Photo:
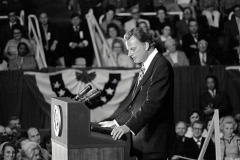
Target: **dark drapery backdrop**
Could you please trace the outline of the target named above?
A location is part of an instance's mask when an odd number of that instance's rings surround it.
[[[240,113],[240,70],[230,70],[226,71],[224,66],[215,66],[213,67],[180,67],[174,68],[175,78],[174,106],[175,116],[175,121],[182,120],[187,121],[188,112],[195,108],[200,108],[200,96],[202,92],[206,89],[205,84],[205,77],[208,75],[214,75],[218,78],[219,82],[219,89],[227,92],[230,98],[233,110],[233,114]],[[49,114],[50,110],[46,112],[45,108],[41,108],[31,93],[29,86],[24,79],[23,71],[2,71],[0,74],[0,124],[7,125],[7,121],[10,116],[15,115],[20,116],[22,127],[26,128],[30,126],[35,126],[39,128],[50,128],[50,118]]]

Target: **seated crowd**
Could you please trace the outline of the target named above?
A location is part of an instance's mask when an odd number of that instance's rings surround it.
[[[1,125],[0,126],[0,150],[1,160],[50,160],[51,158],[51,136],[50,129],[46,132],[44,137],[41,136],[40,133],[39,129],[34,127],[30,127],[26,130],[22,130],[20,122],[20,119],[16,116],[14,116],[9,118],[8,124],[6,127]]]
[[[239,1],[212,0],[210,1],[203,0],[195,1],[183,1],[177,0],[173,2],[165,0],[161,1],[152,1],[156,14],[156,16],[149,16],[142,17],[140,10],[144,11],[142,3],[130,7],[131,19],[126,19],[115,14],[124,11],[122,7],[109,1],[103,0],[103,6],[104,14],[99,21],[99,25],[106,40],[106,45],[110,48],[112,56],[118,67],[125,67],[129,68],[136,67],[133,63],[131,59],[127,57],[127,51],[122,36],[133,27],[141,27],[152,35],[158,49],[167,59],[171,62],[172,66],[183,66],[196,65],[200,66],[213,65],[239,65],[240,59],[240,5]],[[69,27],[60,33],[57,25],[50,21],[46,12],[42,12],[38,16],[41,39],[47,65],[53,67],[59,66],[64,67],[71,67],[80,63],[88,67],[94,66],[94,50],[87,22],[83,15],[76,13],[72,14],[69,21]],[[14,70],[18,69],[29,70],[37,69],[36,57],[37,43],[32,33],[28,33],[26,26],[21,25],[16,15],[17,10],[8,9],[8,23],[0,27],[0,70]],[[171,12],[183,12],[182,20],[177,16],[170,15]],[[106,47],[96,41],[97,48],[103,51]],[[64,38],[60,38],[59,34],[64,34]],[[127,60],[122,64],[122,58]],[[116,41],[118,41],[118,46],[118,50],[116,46]],[[119,43],[121,39],[123,43]]]

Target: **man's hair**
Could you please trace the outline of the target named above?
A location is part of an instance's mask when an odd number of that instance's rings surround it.
[[[187,129],[187,124],[183,121],[178,121],[175,125],[175,127],[182,123],[183,124],[184,124]]]
[[[110,11],[113,11],[115,15],[116,7],[113,5],[108,5],[105,9],[105,14]]]
[[[196,124],[201,124],[202,126],[202,130],[204,127],[204,123],[202,121],[198,120],[194,122],[193,121],[192,127]]]
[[[70,18],[72,19],[76,17],[80,18],[81,20],[81,15],[78,13],[75,12],[71,14]]]
[[[205,81],[207,82],[208,79],[211,78],[214,80],[215,84],[215,87],[218,91],[218,81],[217,77],[216,77],[212,75],[208,75],[207,77],[206,75]]]
[[[17,116],[11,116],[10,118],[9,116],[8,123],[13,120],[19,120],[21,119]]]
[[[166,7],[162,6],[160,6],[156,8],[156,13],[157,15],[159,10],[163,10],[165,14],[167,14],[167,10]]]
[[[188,26],[190,26],[191,21],[192,22],[196,22],[198,26],[198,21],[196,19],[192,18],[190,19],[189,20]]]
[[[155,46],[155,42],[154,42],[151,34],[146,32],[140,27],[135,27],[137,28],[133,28],[124,35],[124,39],[127,40],[129,40],[132,36],[139,40],[142,43],[149,43],[149,46],[153,47]]]

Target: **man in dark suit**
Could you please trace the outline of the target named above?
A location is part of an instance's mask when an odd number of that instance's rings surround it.
[[[41,37],[44,48],[46,61],[47,61],[47,65],[52,66],[56,66],[57,64],[57,59],[56,50],[58,42],[57,34],[57,30],[56,25],[50,22],[49,22],[47,13],[43,12],[39,15],[39,19],[40,23],[39,24]]]
[[[231,114],[231,108],[229,98],[226,92],[220,91],[218,89],[218,81],[216,77],[211,75],[205,78],[206,83],[207,87],[207,91],[201,94],[201,109],[203,113],[205,119],[207,120],[211,119],[214,112],[214,109],[219,109],[220,118],[221,117],[226,116]]]
[[[173,99],[174,76],[171,64],[155,49],[151,34],[146,33],[142,28],[133,28],[132,30],[126,33],[125,38],[129,56],[132,57],[135,63],[141,63],[142,65],[138,80],[133,91],[131,100],[127,109],[112,121],[101,122],[100,124],[104,127],[113,127],[111,135],[116,140],[120,138],[124,134],[130,132],[132,133],[132,148],[131,152],[138,157],[139,160],[165,160],[167,159],[171,142],[174,138],[174,122]]]
[[[199,40],[208,38],[203,34],[199,33],[198,28],[198,24],[197,20],[193,19],[190,19],[189,22],[189,33],[183,36],[182,39],[182,48],[184,52],[185,52],[188,59],[190,60],[192,56],[198,52],[198,48],[197,45],[199,41]]]
[[[69,67],[75,64],[75,59],[79,57],[81,57],[85,58],[87,67],[91,67],[93,62],[93,52],[90,34],[89,31],[86,20],[83,20],[78,13],[73,13],[71,16],[71,23],[72,25],[67,29],[66,38],[66,44],[67,52],[64,57],[65,59],[65,64],[68,68]]]
[[[237,48],[240,44],[240,5],[237,5],[233,7],[234,12],[234,16],[231,20],[226,22],[225,25],[225,31],[224,29],[225,35],[225,48],[227,55],[225,55],[225,58],[228,59],[228,63],[231,64],[235,64],[239,62],[239,58],[237,52]]]
[[[193,132],[193,137],[191,138],[186,139],[185,144],[185,152],[186,157],[196,159],[198,159],[198,157],[200,153],[204,143],[205,139],[202,135],[204,124],[200,121],[196,121],[192,124]],[[213,143],[210,139],[204,158],[206,160],[214,160],[215,158],[215,148]]]
[[[196,54],[192,55],[191,59],[190,60],[190,65],[198,65],[202,66],[211,65],[216,65],[220,63],[210,54],[210,53],[208,49],[208,42],[204,39],[203,39],[198,42],[198,52]]]

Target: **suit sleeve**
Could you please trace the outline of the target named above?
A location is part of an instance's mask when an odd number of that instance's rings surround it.
[[[136,134],[148,123],[150,122],[152,117],[160,110],[164,110],[163,106],[166,99],[166,94],[168,94],[168,92],[170,85],[171,82],[169,74],[173,71],[170,71],[170,63],[168,66],[165,61],[163,62],[156,63],[157,66],[153,68],[153,70],[152,74],[150,78],[150,84],[147,90],[147,96],[142,98],[145,98],[145,100],[138,111],[127,121],[125,125],[126,125]]]

